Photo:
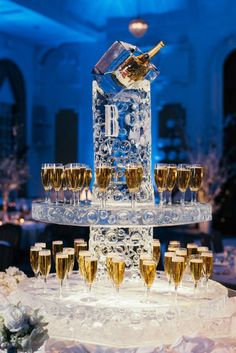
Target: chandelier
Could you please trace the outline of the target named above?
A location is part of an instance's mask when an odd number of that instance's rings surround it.
[[[146,32],[148,28],[148,23],[146,22],[141,18],[137,18],[135,19],[130,21],[129,26],[129,30],[133,36],[138,37],[142,37]]]

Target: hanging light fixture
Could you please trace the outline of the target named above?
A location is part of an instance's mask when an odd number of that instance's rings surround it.
[[[130,21],[129,26],[129,30],[133,36],[134,35],[136,37],[142,37],[146,32],[148,28],[148,23],[141,18],[137,18],[135,19]]]

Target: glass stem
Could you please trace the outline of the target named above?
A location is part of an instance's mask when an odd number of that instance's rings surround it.
[[[197,298],[197,288],[198,282],[194,282],[194,298]]]
[[[60,284],[59,295],[60,300],[62,297],[62,292],[63,280],[60,280]]]
[[[102,208],[105,209],[106,207],[106,192],[105,190],[102,194]]]
[[[43,285],[44,283],[43,290],[44,294],[46,294],[47,288],[46,277],[44,277],[44,280]]]
[[[60,203],[59,202],[59,193],[60,192],[56,191],[56,204]]]
[[[177,291],[178,287],[179,286],[175,285],[175,303],[177,303]]]
[[[185,204],[185,192],[181,192],[181,197],[180,202],[182,206]]]
[[[168,194],[168,205],[172,205],[172,191],[169,191]]]
[[[160,194],[160,206],[163,206],[164,202],[163,197],[163,192],[158,193]]]
[[[147,302],[149,302],[150,298],[150,288],[148,287],[147,286],[146,293]]]
[[[194,192],[193,199],[193,203],[196,204],[197,202],[197,192]]]
[[[135,208],[135,194],[133,191],[131,194],[131,208]]]
[[[169,279],[168,284],[168,294],[171,294],[171,279]]]

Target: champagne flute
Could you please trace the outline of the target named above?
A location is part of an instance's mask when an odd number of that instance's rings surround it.
[[[185,261],[184,257],[177,256],[173,256],[172,258],[171,267],[171,276],[173,281],[175,285],[175,301],[177,301],[177,290],[182,280],[183,275],[185,267]]]
[[[43,187],[45,191],[46,196],[45,198],[45,202],[49,202],[50,200],[50,191],[52,188],[52,179],[51,175],[52,169],[53,164],[47,163],[43,163],[41,167],[41,179]]]
[[[77,261],[78,266],[79,268],[79,256],[81,251],[87,251],[88,249],[87,243],[85,242],[81,243],[83,242],[80,243],[76,242],[75,244],[74,242],[75,256],[75,257]]]
[[[108,253],[106,256],[106,268],[107,274],[109,279],[112,280],[112,262],[113,258],[118,257],[119,257],[117,253]]]
[[[196,255],[197,253],[198,245],[194,243],[188,243],[187,246],[187,255],[189,259],[192,255]]]
[[[158,162],[155,166],[154,175],[156,185],[160,198],[160,206],[163,206],[164,202],[163,193],[166,189],[167,187],[167,172],[168,174],[167,164],[159,163]]]
[[[203,269],[203,260],[201,257],[201,255],[191,255],[190,262],[189,261],[191,274],[194,281],[194,297],[196,297],[198,283],[201,278]]]
[[[170,294],[171,283],[172,267],[172,257],[176,256],[174,252],[168,252],[170,251],[166,252],[165,251],[164,258],[164,271],[168,281],[168,293]]]
[[[72,165],[71,163],[64,165],[64,174],[65,182],[67,187],[67,191],[68,189],[72,194],[72,196],[73,196],[72,179]],[[74,203],[73,202],[73,197],[72,197],[70,197],[70,204]]]
[[[62,252],[63,250],[63,241],[61,240],[56,240],[52,242],[52,252],[54,263],[56,262],[56,255],[58,252]]]
[[[190,177],[190,173],[191,173],[189,165],[185,164],[179,164],[177,170],[177,180],[178,188],[181,193],[180,204],[183,206],[185,203],[185,193],[189,185]]]
[[[177,177],[177,168],[176,164],[168,164],[167,167],[167,173],[166,186],[168,193],[167,203],[168,205],[172,205],[172,192],[176,183]]]
[[[67,200],[66,197],[66,191],[68,190],[67,175],[67,171],[65,170],[65,166],[64,169],[62,181],[62,187],[64,194],[64,203],[65,205]]]
[[[140,276],[144,281],[143,268],[143,262],[146,261],[151,260],[149,261],[153,260],[153,256],[146,254],[141,254],[139,260],[139,268]]]
[[[39,253],[42,248],[34,246],[31,246],[30,249],[30,262],[32,270],[35,276],[35,285],[39,274]]]
[[[143,263],[142,267],[143,271],[143,278],[146,285],[146,293],[147,303],[151,301],[149,299],[150,295],[150,289],[155,279],[156,275],[156,261],[152,260],[144,260]]]
[[[202,165],[198,164],[192,164],[194,165],[190,165],[190,169],[191,173],[190,177],[189,186],[191,193],[191,202],[192,204],[196,204],[197,202],[197,193],[201,186],[203,178],[204,173],[204,169]]]
[[[152,250],[153,260],[157,261],[156,262],[156,266],[157,268],[160,260],[161,252],[161,245],[159,240],[158,239],[154,239],[153,241],[153,245]]]
[[[123,281],[125,272],[125,263],[124,259],[120,257],[115,257],[117,258],[113,258],[112,263],[112,277],[116,290],[118,296],[120,288],[120,287]]]
[[[184,270],[186,269],[188,261],[187,250],[186,248],[178,248],[175,253],[177,257],[181,257],[184,258]]]
[[[85,280],[85,257],[87,257],[92,256],[91,252],[86,250],[81,250],[79,253],[78,259],[79,269],[79,273],[81,277]]]
[[[86,282],[88,286],[89,292],[91,292],[92,285],[96,277],[98,264],[98,260],[97,257],[91,256],[86,256],[84,259],[85,268],[84,270],[85,278],[85,282]]]
[[[107,163],[102,163],[104,164],[100,164],[96,169],[96,182],[100,193],[102,193],[102,208],[105,208],[106,206],[106,200],[107,196],[106,195],[108,186],[109,186],[111,179],[112,174],[112,170],[111,166]]]
[[[171,252],[175,254],[178,248],[174,247],[170,245],[169,245],[167,249],[168,252]]]
[[[88,194],[90,185],[92,178],[92,172],[91,168],[86,168],[85,178],[84,187],[86,194],[86,200],[88,203]]]
[[[136,193],[139,192],[142,181],[143,175],[143,169],[142,165],[138,164],[128,164],[125,171],[126,181],[129,192],[131,195],[131,207],[133,208],[135,207],[136,197]]]
[[[63,164],[59,163],[54,163],[52,169],[52,185],[56,193],[56,204],[58,204],[59,200],[59,191],[61,190],[62,186],[62,182],[63,178],[64,168]]]
[[[68,271],[68,254],[67,254],[63,252],[59,252],[57,253],[56,254],[56,271],[57,277],[60,282],[60,286],[59,297],[62,298],[62,290],[63,282],[67,275]]]
[[[205,278],[206,290],[208,290],[208,281],[211,275],[212,275],[213,269],[213,253],[210,251],[206,251],[208,252],[203,252],[201,253],[201,257],[203,260],[203,271]]]
[[[80,203],[80,195],[85,182],[86,174],[86,165],[84,164],[76,164],[79,166],[79,170],[77,184],[77,188],[78,192],[77,190],[78,198],[78,203]]]
[[[47,287],[47,278],[49,274],[51,267],[51,251],[49,250],[40,250],[39,253],[39,271],[41,274],[44,280],[44,294],[46,293]]]
[[[68,282],[69,278],[73,271],[75,259],[75,252],[74,248],[66,247],[64,248],[63,249],[63,253],[67,254],[68,256],[68,267],[66,283],[66,287],[68,288]]]

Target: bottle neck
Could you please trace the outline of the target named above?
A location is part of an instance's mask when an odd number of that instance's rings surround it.
[[[149,59],[153,58],[160,50],[161,49],[165,46],[164,45],[163,41],[160,41],[155,47],[149,50],[146,54],[148,55]]]

